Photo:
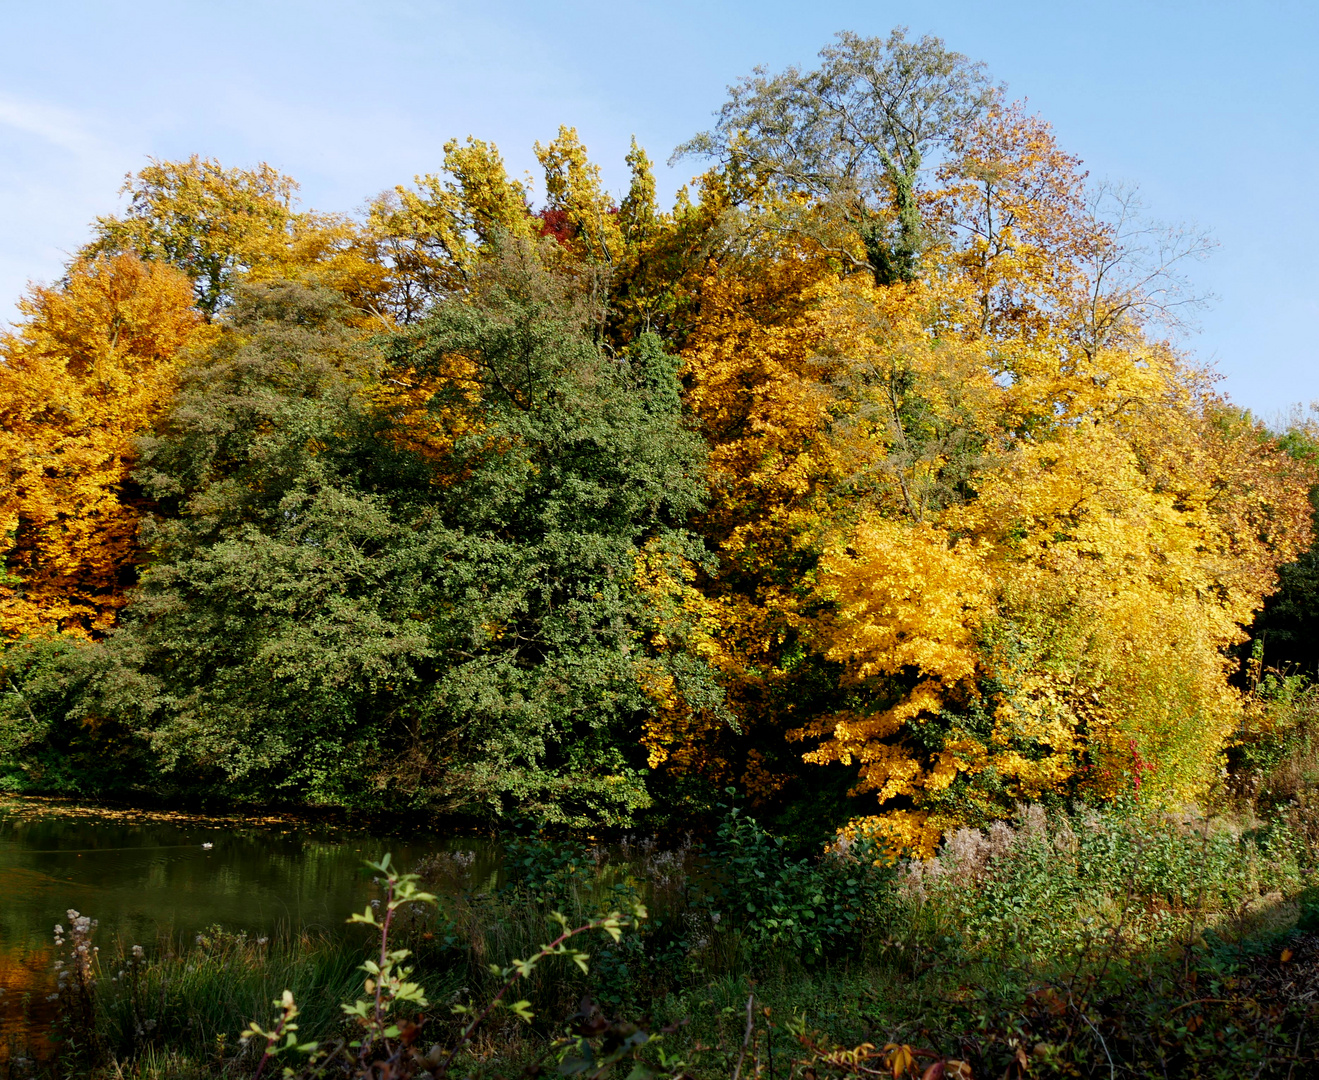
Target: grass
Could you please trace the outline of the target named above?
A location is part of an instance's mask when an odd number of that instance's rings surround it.
[[[254,1016],[265,1016],[284,989],[291,989],[305,1005],[306,1024],[312,1029],[330,1032],[342,1019],[339,1003],[352,997],[361,987],[362,944],[320,935],[278,933],[269,939],[254,939],[212,928],[191,942],[178,942],[164,935],[138,955],[121,942],[102,947],[97,959],[94,1027],[67,1022],[56,1026],[56,1062],[86,1064],[91,1059],[110,1063],[110,1070],[125,1062],[146,1075],[174,1076],[242,1074],[255,1063],[255,1055],[242,1053],[236,1038]]]
[[[794,860],[747,818],[731,816],[709,847],[629,842],[606,849],[532,839],[510,841],[503,886],[472,878],[473,861],[460,854],[439,855],[415,869],[442,901],[399,906],[390,945],[408,947],[430,1005],[403,1013],[402,1033],[380,1037],[404,1076],[428,1074],[427,1047],[458,1047],[464,1019],[449,1007],[488,1002],[499,990],[502,970],[551,939],[549,913],[559,911],[573,924],[645,901],[650,918],[618,941],[594,933],[586,974],[562,956],[539,963],[514,989],[535,1015],[529,1023],[498,1010],[455,1056],[455,1073],[508,1075],[535,1065],[542,1055],[584,1075],[653,1076],[862,1076],[866,1068],[919,1075],[937,1063],[952,1077],[962,1063],[981,1076],[1303,1076],[1318,1065],[1319,1019],[1312,1002],[1319,975],[1319,891],[1293,814],[1239,821],[1157,813],[1132,805],[1073,813],[1023,807],[1016,821],[950,835],[937,858],[890,869],[874,866],[873,852],[836,852],[816,860]],[[47,1075],[160,1078],[251,1077],[261,1067],[257,1047],[240,1048],[236,1038],[252,1019],[270,1024],[281,991],[291,989],[300,1009],[298,1038],[330,1042],[355,1035],[340,1006],[361,996],[369,940],[285,935],[258,941],[217,928],[184,945],[163,939],[138,956],[112,943],[100,954],[89,1020],[67,1008],[60,1053],[40,1066]],[[663,1036],[642,1046],[637,1030]]]

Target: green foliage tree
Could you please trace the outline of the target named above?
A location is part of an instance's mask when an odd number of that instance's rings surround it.
[[[385,792],[424,808],[498,816],[507,810],[572,823],[624,822],[648,801],[638,726],[652,705],[645,683],[658,669],[705,706],[717,705],[718,692],[704,661],[688,649],[650,644],[657,613],[637,574],[642,557],[680,564],[704,557],[683,524],[702,496],[701,444],[680,426],[673,359],[648,339],[632,364],[606,358],[590,341],[583,305],[524,248],[486,273],[476,302],[445,305],[412,334],[369,343],[347,325],[343,302],[327,291],[289,283],[242,287],[217,345],[188,371],[174,410],[143,449],[142,483],[164,509],[146,536],[156,556],[125,626],[101,648],[78,653],[76,680],[58,665],[27,667],[34,677],[11,699],[10,724],[48,717],[48,738],[28,747],[34,763],[50,738],[92,716],[112,716],[135,737],[164,784],[246,798],[372,805]],[[452,450],[439,465],[400,438],[371,390],[400,367],[434,376],[433,410],[451,426]]]
[[[831,235],[825,245],[848,263],[870,271],[879,285],[913,280],[926,238],[918,194],[919,175],[933,153],[948,146],[982,114],[998,93],[979,65],[948,49],[940,39],[928,36],[911,42],[900,27],[886,39],[845,32],[820,53],[820,67],[804,73],[793,66],[773,77],[762,67],[732,87],[714,128],[681,145],[674,155],[712,156],[735,171],[753,174],[773,190],[792,196],[804,194],[826,211],[823,221],[840,220],[849,236],[860,236],[864,251],[857,253],[846,239]],[[833,231],[817,224],[813,232],[822,240]]]

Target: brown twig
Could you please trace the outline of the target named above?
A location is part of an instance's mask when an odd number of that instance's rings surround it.
[[[753,1015],[754,992],[749,995],[746,1007],[747,1019],[742,1049],[731,1080],[739,1080],[741,1070],[752,1035],[754,1022]]]

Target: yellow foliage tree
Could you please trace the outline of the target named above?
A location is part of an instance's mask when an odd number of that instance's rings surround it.
[[[821,259],[788,257],[758,260],[752,273],[740,264],[729,271],[714,264],[696,285],[685,351],[686,408],[709,445],[710,502],[698,525],[721,564],[716,575],[699,575],[695,583],[715,611],[712,638],[719,650],[712,661],[724,672],[732,727],[720,717],[662,712],[646,729],[653,760],[661,748],[671,774],[702,777],[713,783],[739,782],[756,796],[770,796],[786,779],[773,760],[781,755],[784,729],[801,720],[789,704],[791,676],[780,661],[798,640],[803,607],[811,602],[809,574],[819,530],[819,502],[840,476],[836,452],[825,439],[834,398],[815,365],[824,332],[815,317],[814,290],[834,286],[828,267]]]
[[[1110,238],[1084,214],[1044,128],[1017,117],[1009,124],[1010,161],[978,176],[1003,225],[997,241],[973,230],[968,244],[944,251],[914,286],[849,292],[847,310],[817,316],[840,327],[825,350],[847,402],[829,432],[866,471],[854,492],[865,509],[854,523],[834,516],[840,537],[824,550],[819,595],[837,609],[814,623],[824,657],[840,662],[861,706],[818,717],[793,735],[820,740],[806,760],[862,763],[857,789],[876,792],[884,812],[863,825],[924,851],[952,824],[1007,812],[1013,801],[1089,790],[1103,795],[1127,788],[1170,802],[1200,798],[1215,777],[1221,752],[1242,714],[1225,654],[1272,586],[1276,569],[1309,542],[1307,486],[1262,432],[1231,422],[1200,376],[1167,347],[1145,338],[1133,307],[1101,340],[1076,317],[1091,294],[1084,260]],[[1005,204],[1035,189],[1032,172],[1043,173],[1056,196],[1014,216]],[[905,581],[905,606],[886,589],[896,566]],[[949,197],[969,204],[964,187]]]
[[[556,138],[547,145],[536,143],[535,152],[544,172],[546,188],[546,205],[541,215],[546,231],[572,250],[580,260],[610,267],[622,256],[623,239],[616,206],[602,185],[599,167],[591,163],[574,127],[561,127]]]
[[[374,238],[348,217],[296,210],[297,182],[264,163],[251,170],[225,168],[215,160],[194,155],[185,161],[156,161],[127,178],[121,192],[129,197],[126,213],[97,219],[97,237],[82,252],[87,259],[102,254],[133,253],[146,260],[168,262],[192,278],[197,306],[209,319],[221,313],[241,278],[306,280],[334,288],[365,313],[384,314],[389,284]]]
[[[416,176],[414,188],[399,186],[371,201],[367,226],[383,262],[389,267],[388,285],[391,307],[402,322],[416,321],[433,301],[469,289],[478,258],[501,236],[527,241],[539,232],[531,216],[526,186],[509,178],[496,145],[469,137],[464,144],[452,139],[444,144],[444,173]]]
[[[1016,107],[994,107],[958,140],[940,176],[942,188],[921,196],[931,237],[915,280],[883,286],[809,244],[804,205],[753,206],[745,219],[763,253],[756,260],[728,260],[704,281],[687,348],[688,407],[711,443],[713,499],[702,528],[723,559],[720,573],[701,586],[720,606],[729,693],[743,734],[722,738],[721,761],[750,760],[748,738],[769,730],[805,742],[806,761],[856,769],[856,792],[875,794],[877,815],[856,824],[926,851],[948,826],[1007,814],[1016,800],[1138,789],[1143,797],[1178,802],[1203,795],[1242,711],[1226,655],[1286,562],[1309,541],[1306,483],[1263,433],[1233,419],[1202,376],[1145,331],[1146,302],[1133,290],[1109,296],[1094,269],[1122,258],[1118,234],[1091,212],[1077,160],[1059,150],[1047,125]],[[834,696],[783,693],[830,664],[838,671]],[[774,233],[775,214],[790,214],[789,226]]]
[[[136,536],[140,513],[129,478],[135,455],[133,437],[148,426],[173,393],[179,355],[201,324],[188,278],[172,267],[122,255],[75,262],[63,286],[34,289],[21,303],[23,322],[0,342],[0,528],[4,536],[4,579],[0,586],[0,624],[6,637],[59,631],[80,636],[97,636],[109,629],[124,602],[140,556]]]

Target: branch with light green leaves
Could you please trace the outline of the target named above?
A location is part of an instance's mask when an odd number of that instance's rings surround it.
[[[368,861],[367,865],[381,874],[385,883],[384,918],[379,919],[375,908],[368,904],[362,914],[353,914],[348,921],[376,927],[380,937],[379,958],[366,961],[360,968],[366,973],[364,988],[369,997],[342,1006],[345,1013],[358,1021],[365,1030],[363,1040],[350,1044],[365,1053],[374,1039],[394,1039],[401,1033],[393,1018],[397,1007],[402,1002],[424,1009],[429,1003],[420,984],[410,980],[414,969],[403,962],[411,955],[409,949],[389,949],[389,933],[396,913],[407,904],[435,904],[436,896],[418,889],[419,875],[401,874],[391,866],[391,856],[387,852],[378,863]]]
[[[274,1028],[269,1030],[263,1028],[254,1020],[240,1036],[240,1045],[245,1046],[255,1040],[265,1040],[265,1046],[253,1080],[259,1080],[268,1062],[284,1053],[291,1051],[298,1053],[314,1054],[318,1047],[317,1042],[299,1044],[296,1039],[298,1010],[291,991],[285,988],[280,999],[271,1003],[281,1008],[281,1015]]]

